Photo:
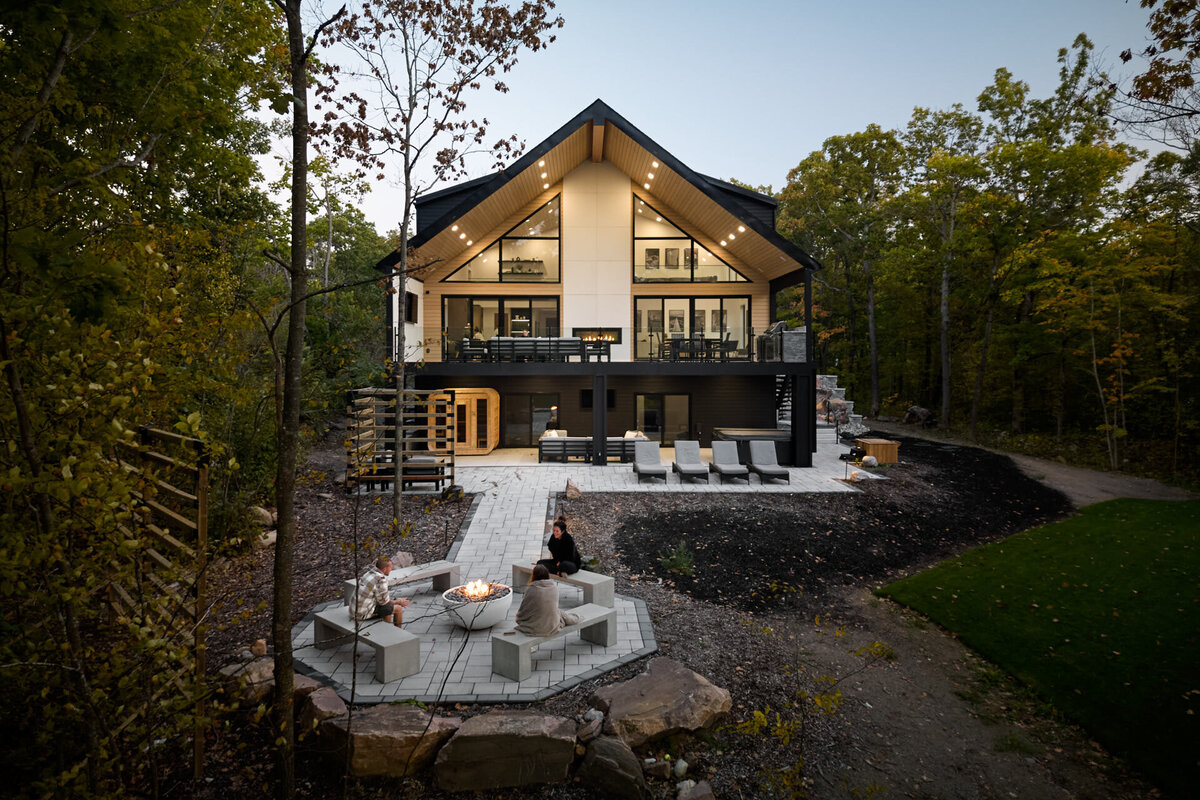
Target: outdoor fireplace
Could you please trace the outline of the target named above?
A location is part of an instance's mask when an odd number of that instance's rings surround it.
[[[468,630],[480,630],[492,627],[505,618],[511,605],[512,597],[511,586],[499,583],[490,583],[480,580],[474,580],[443,592],[442,599],[451,619],[455,624]]]

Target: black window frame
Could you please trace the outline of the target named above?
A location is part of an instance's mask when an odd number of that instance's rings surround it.
[[[563,276],[562,241],[563,220],[562,215],[562,193],[558,192],[502,235],[488,244],[478,253],[440,281],[440,283],[524,284],[541,285],[561,285]],[[521,280],[510,276],[507,280],[503,271],[504,239],[522,240],[557,241],[558,261],[558,275],[555,281],[537,280]],[[529,218],[534,216],[558,199],[558,227],[556,236],[512,236],[511,234],[524,224]],[[498,246],[497,280],[453,280],[454,276],[466,269],[493,246]]]
[[[698,283],[704,285],[739,285],[745,283],[754,283],[751,279],[698,241],[697,237],[690,233],[687,229],[653,206],[650,201],[633,192],[634,203],[632,207],[631,238],[631,280],[633,284],[693,285]],[[637,244],[639,240],[668,241],[688,242],[687,247],[691,255],[687,281],[662,279],[656,280],[637,276]],[[743,280],[737,281],[696,281],[695,272],[697,264],[696,247],[701,247]],[[670,225],[684,234],[684,236],[640,236],[636,235],[638,210],[636,205],[639,202]]]

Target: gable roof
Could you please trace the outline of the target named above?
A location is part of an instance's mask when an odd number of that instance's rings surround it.
[[[598,99],[515,162],[496,173],[423,196],[416,201],[417,231],[409,243],[412,250],[420,250],[424,261],[445,261],[462,254],[467,240],[479,251],[489,243],[466,238],[468,229],[479,239],[535,200],[585,160],[608,160],[645,190],[645,198],[683,213],[691,223],[714,239],[710,248],[719,255],[724,250],[771,279],[803,269],[819,269],[819,264],[805,252],[774,231],[775,198],[695,172]],[[393,252],[376,264],[378,269],[389,269],[399,262],[399,252]],[[729,244],[719,246],[716,240],[724,236]]]

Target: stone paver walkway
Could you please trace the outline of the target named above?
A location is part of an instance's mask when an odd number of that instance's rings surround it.
[[[401,593],[413,601],[405,611],[404,628],[421,637],[421,670],[417,674],[384,684],[374,681],[374,654],[369,646],[359,645],[357,667],[352,663],[352,643],[324,650],[313,648],[312,613],[292,629],[297,670],[332,685],[343,698],[355,702],[366,703],[413,699],[424,702],[525,702],[543,699],[657,650],[651,620],[642,601],[617,595],[618,642],[609,648],[584,642],[574,633],[545,644],[534,652],[532,677],[518,683],[491,672],[490,630],[467,632],[453,627],[429,581],[403,586]],[[856,490],[842,480],[847,468],[836,456],[847,448],[823,442],[814,456],[814,468],[790,468],[791,484],[771,483],[683,484],[672,473],[666,482],[638,483],[628,463],[597,467],[586,464],[509,466],[459,466],[458,481],[466,492],[476,494],[472,509],[446,559],[461,564],[463,582],[478,578],[492,582],[511,583],[511,564],[536,562],[549,535],[553,498],[571,478],[584,492],[784,493],[847,492]],[[582,603],[580,589],[560,585],[560,605],[566,609]],[[507,619],[513,621],[521,598],[515,594]]]

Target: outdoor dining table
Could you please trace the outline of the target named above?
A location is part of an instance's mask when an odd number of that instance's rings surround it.
[[[664,348],[668,359],[674,361],[685,359],[714,360],[721,352],[722,340],[714,338],[670,338],[663,341]]]

